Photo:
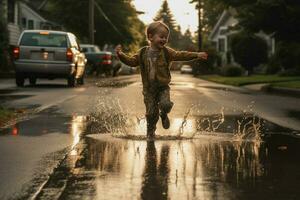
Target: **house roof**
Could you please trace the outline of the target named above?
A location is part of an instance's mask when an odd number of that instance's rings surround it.
[[[34,1],[32,1],[28,2],[23,0],[24,1],[21,1],[23,6],[27,8],[31,13],[32,14],[39,18],[39,19],[45,23],[46,23],[56,26],[61,26],[61,25],[55,22],[48,20],[41,15],[40,9],[36,9],[35,5],[40,7],[44,6],[47,2],[47,0],[43,0],[43,2],[41,3],[37,1],[34,5]]]
[[[31,14],[38,18],[42,21],[48,21],[38,13],[34,8],[30,6],[27,2],[21,1],[21,6],[25,7],[28,11],[30,11]]]
[[[225,23],[223,22],[226,22],[231,15],[231,14],[228,10],[224,10],[222,14],[217,22],[213,28],[213,29],[209,35],[208,39],[211,40],[213,39],[216,34],[217,34],[220,27],[221,26]]]

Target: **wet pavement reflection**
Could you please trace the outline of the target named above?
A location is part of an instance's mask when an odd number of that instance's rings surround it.
[[[85,168],[88,171],[96,171],[99,175],[94,178],[95,189],[94,199],[255,199],[296,199],[300,194],[298,188],[300,181],[300,160],[298,154],[300,141],[293,144],[287,143],[283,146],[275,146],[268,142],[261,143],[257,142],[233,141],[217,136],[205,136],[192,140],[170,141],[144,141],[120,139],[114,138],[108,135],[94,135],[87,138],[88,151]],[[282,141],[284,137],[275,139]]]
[[[300,141],[299,132],[279,126],[259,117],[249,113],[238,115],[226,115],[222,112],[215,115],[189,116],[188,111],[183,118],[171,118],[171,128],[166,132],[159,128],[155,140],[145,140],[145,119],[130,118],[126,115],[91,116],[92,122],[87,124],[87,133],[93,133],[84,139],[87,147],[80,174],[73,175],[72,187],[66,189],[70,195],[76,185],[87,184],[86,180],[82,183],[82,177],[84,173],[94,174],[92,179],[88,181],[89,188],[93,188],[93,192],[88,194],[82,192],[80,198],[105,199],[255,199],[296,199],[300,194],[297,187],[300,183],[300,159],[297,155],[300,149]]]
[[[300,184],[300,159],[298,155],[300,148],[300,135],[298,131],[282,127],[249,113],[238,115],[228,115],[223,112],[213,115],[189,115],[189,111],[181,118],[171,118],[171,126],[169,130],[162,130],[159,126],[156,140],[145,140],[145,119],[133,118],[121,110],[117,101],[115,104],[89,116],[67,116],[58,112],[54,109],[46,110],[40,113],[35,118],[17,123],[10,128],[1,131],[1,137],[38,136],[54,133],[71,135],[69,142],[70,148],[68,155],[55,170],[37,197],[41,199],[140,199],[144,200],[153,199],[272,199],[297,199],[300,195],[298,188]]]

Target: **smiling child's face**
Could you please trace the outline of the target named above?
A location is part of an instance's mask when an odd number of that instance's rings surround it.
[[[167,42],[168,42],[169,32],[165,27],[161,26],[162,27],[158,27],[157,32],[155,34],[151,35],[150,33],[149,38],[149,39],[151,43],[151,46],[157,49],[162,49]]]

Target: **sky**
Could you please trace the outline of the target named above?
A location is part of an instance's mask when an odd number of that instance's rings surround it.
[[[191,0],[168,0],[168,3],[171,11],[174,16],[174,18],[176,21],[181,27],[182,32],[185,32],[187,28],[191,28],[190,29],[193,34],[196,30],[197,32],[198,20],[198,14],[196,9],[195,8],[195,4],[190,4],[189,1]],[[146,24],[148,24],[153,21],[153,19],[162,6],[163,0],[133,0],[133,4],[136,8],[139,11],[143,11],[146,13],[144,14],[139,15],[139,18]]]

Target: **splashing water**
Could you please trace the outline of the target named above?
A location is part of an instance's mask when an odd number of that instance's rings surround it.
[[[262,132],[261,131],[261,118],[258,117],[254,115],[247,113],[246,112],[244,116],[241,120],[237,120],[237,128],[238,126],[237,132],[234,133],[234,138],[237,140],[248,139],[259,142],[262,141],[261,136]]]
[[[169,130],[163,130],[158,123],[156,138],[169,139],[194,138],[195,135],[200,135],[209,132],[210,134],[221,133],[227,135],[232,133],[234,141],[246,140],[257,141],[261,141],[262,124],[260,118],[250,113],[252,111],[254,102],[251,103],[244,111],[242,118],[238,115],[229,115],[225,117],[225,108],[221,106],[219,113],[211,115],[199,115],[200,111],[196,108],[203,108],[203,106],[193,104],[188,108],[182,118],[170,118],[171,126]],[[89,133],[108,133],[114,136],[119,137],[138,139],[145,139],[147,123],[145,117],[132,116],[131,112],[123,108],[118,98],[113,98],[108,95],[102,95],[102,98],[97,100],[95,110],[91,113],[88,127]],[[196,113],[191,113],[196,111]]]

